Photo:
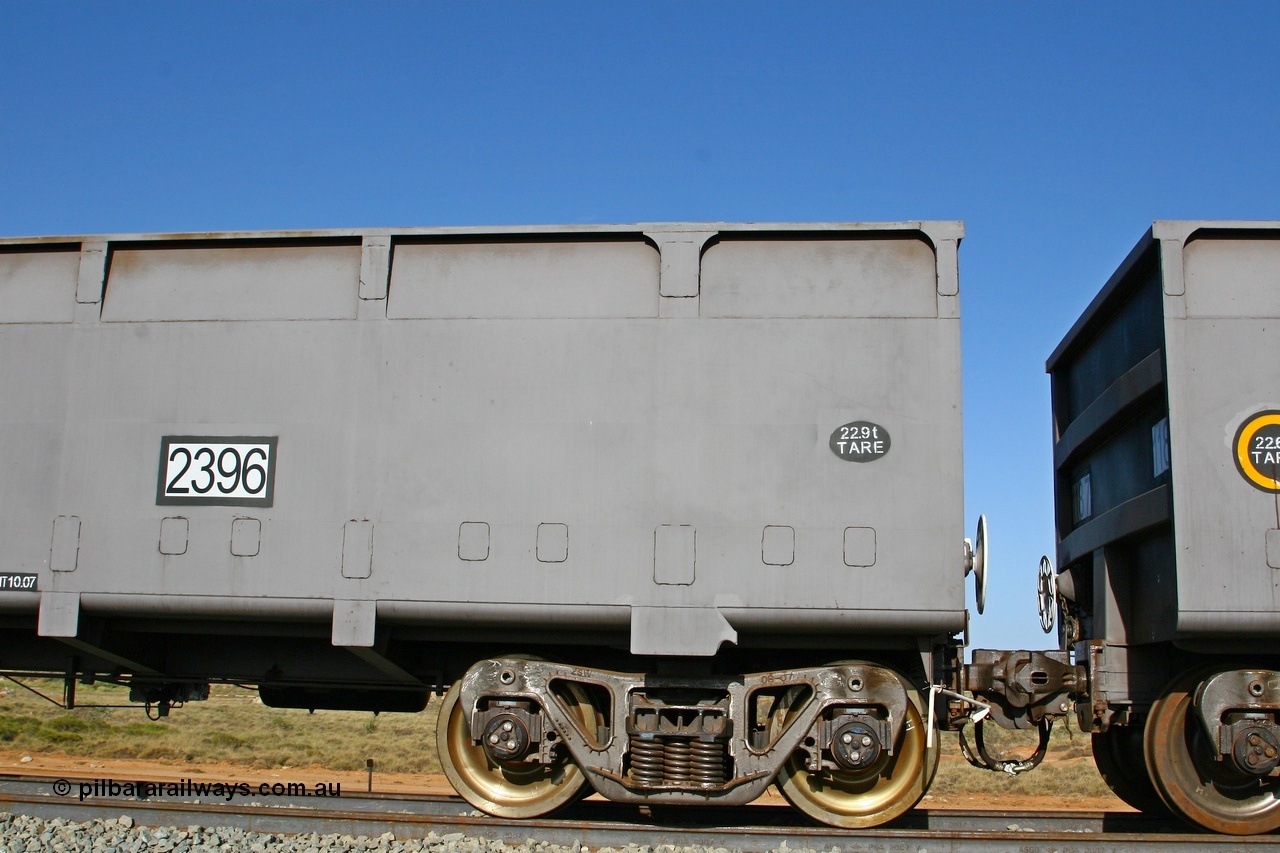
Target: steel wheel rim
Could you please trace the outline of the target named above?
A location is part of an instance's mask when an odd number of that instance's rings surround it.
[[[586,774],[567,756],[549,768],[533,764],[527,772],[500,766],[491,760],[482,747],[471,742],[467,715],[458,702],[461,685],[460,680],[452,686],[443,699],[437,726],[437,745],[442,767],[450,783],[461,796],[478,809],[494,816],[512,818],[529,818],[548,814],[578,799],[587,785]],[[594,711],[585,695],[575,689],[576,712],[585,724],[588,713],[594,719]]]
[[[801,753],[788,757],[779,771],[777,786],[786,799],[796,808],[822,823],[849,828],[861,828],[881,825],[910,810],[920,801],[936,773],[941,746],[935,741],[933,748],[926,747],[927,731],[922,721],[922,704],[917,693],[902,677],[898,676],[908,694],[909,702],[900,744],[892,757],[884,756],[871,767],[861,771],[825,771],[820,774],[808,773]],[[782,725],[796,709],[791,702],[784,702],[775,714]]]
[[[1106,731],[1094,733],[1091,738],[1092,751],[1097,769],[1110,790],[1125,803],[1142,812],[1154,814],[1168,813],[1168,808],[1153,784],[1146,768],[1144,744],[1144,732],[1141,726],[1113,726]]]
[[[1171,810],[1195,824],[1214,831],[1238,835],[1260,834],[1280,828],[1280,780],[1251,777],[1233,770],[1224,763],[1216,761],[1216,752],[1199,724],[1192,718],[1191,695],[1196,679],[1184,679],[1170,688],[1153,704],[1146,727],[1145,748],[1148,772],[1157,791]]]

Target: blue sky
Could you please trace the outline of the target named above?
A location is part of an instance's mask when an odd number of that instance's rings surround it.
[[[562,3],[11,2],[0,4],[0,236],[210,230],[659,221],[807,221],[964,219],[968,234],[961,248],[968,530],[984,511],[992,524],[991,596],[971,635],[980,647],[1044,647],[1034,607],[1035,565],[1053,546],[1048,386],[1043,360],[1152,220],[1176,218],[1280,219],[1280,4],[1271,2],[939,3]]]

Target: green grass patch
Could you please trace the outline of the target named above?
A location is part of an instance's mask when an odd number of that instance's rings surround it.
[[[35,717],[20,715],[6,711],[0,714],[0,742],[12,743],[25,734],[38,730],[41,726],[41,720]]]

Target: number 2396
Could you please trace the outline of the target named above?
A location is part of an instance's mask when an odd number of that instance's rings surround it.
[[[203,504],[271,506],[273,495],[276,438],[175,437],[165,437],[162,445],[157,500],[158,504]]]

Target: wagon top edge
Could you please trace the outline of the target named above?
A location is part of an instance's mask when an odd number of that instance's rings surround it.
[[[1061,361],[1072,353],[1094,333],[1100,317],[1121,291],[1135,269],[1140,268],[1150,252],[1156,251],[1161,243],[1168,242],[1182,246],[1197,239],[1218,239],[1234,237],[1262,236],[1268,239],[1280,239],[1280,220],[1156,220],[1141,237],[1063,337],[1046,361],[1046,373],[1052,373]]]
[[[366,237],[414,238],[483,237],[505,236],[520,237],[557,236],[561,237],[633,234],[637,236],[654,235],[793,232],[797,233],[846,232],[867,234],[901,232],[920,232],[932,241],[961,239],[964,234],[963,222],[956,220],[917,220],[893,222],[756,222],[739,223],[719,222],[648,222],[621,224],[525,225],[426,227],[388,227],[282,230],[257,230],[0,237],[0,247],[83,243],[246,240],[356,240]]]

